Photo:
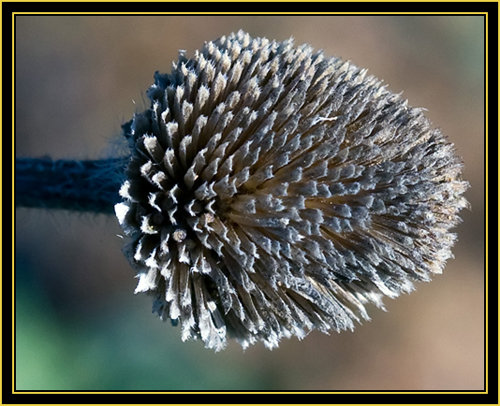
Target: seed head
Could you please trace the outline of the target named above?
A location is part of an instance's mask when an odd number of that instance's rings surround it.
[[[124,200],[114,207],[120,224],[132,240],[123,250],[139,277],[136,292],[146,292],[154,298],[153,310],[163,319],[180,322],[183,340],[201,338],[207,347],[219,350],[225,347],[228,336],[233,337],[244,347],[261,340],[269,348],[276,347],[282,337],[303,337],[314,327],[322,331],[352,329],[356,320],[369,319],[364,305],[371,303],[383,309],[382,299],[413,290],[413,281],[429,281],[432,274],[441,273],[456,237],[448,231],[459,222],[458,211],[468,205],[462,195],[468,184],[461,180],[462,162],[455,156],[453,147],[437,129],[433,129],[421,111],[384,88],[380,81],[348,62],[328,57],[306,45],[294,47],[291,40],[280,42],[251,37],[242,31],[206,44],[189,60],[182,51],[170,74],[155,74],[155,83],[148,91],[151,107],[123,126],[132,153],[120,193]]]

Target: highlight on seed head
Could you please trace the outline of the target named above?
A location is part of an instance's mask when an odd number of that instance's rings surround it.
[[[282,337],[303,337],[314,328],[323,331],[353,329],[356,321],[368,320],[367,303],[383,308],[382,297],[394,298],[413,289],[414,282],[431,280],[431,276],[442,272],[457,236],[449,231],[460,222],[459,211],[469,205],[462,195],[469,185],[461,179],[462,164],[450,142],[423,115],[424,109],[414,108],[363,69],[335,57],[328,57],[306,45],[295,47],[292,40],[281,42],[251,37],[242,31],[207,43],[189,59],[182,51],[170,74],[155,73],[155,82],[147,92],[152,105],[123,126],[131,153],[120,195],[124,200],[115,206],[116,217],[130,240],[123,250],[138,276],[137,292],[145,292],[154,299],[153,311],[165,320],[180,324],[182,339],[201,339],[206,347],[221,351],[232,337],[244,347],[261,341],[269,348],[277,347]]]

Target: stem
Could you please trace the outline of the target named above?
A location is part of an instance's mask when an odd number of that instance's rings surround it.
[[[16,158],[15,179],[15,201],[16,207],[26,207],[50,209],[58,209],[113,214],[113,206],[120,201],[119,191],[124,175],[127,158],[119,158],[100,160],[91,160],[83,161],[24,158]]]

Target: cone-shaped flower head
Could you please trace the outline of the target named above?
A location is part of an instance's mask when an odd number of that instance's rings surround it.
[[[208,43],[189,60],[182,52],[170,74],[155,74],[155,84],[147,91],[152,106],[123,127],[132,152],[121,191],[124,201],[115,207],[118,220],[132,241],[123,249],[139,277],[136,292],[146,292],[154,298],[154,312],[181,325],[182,339],[201,338],[207,347],[221,350],[232,336],[244,347],[261,340],[268,348],[276,347],[281,338],[294,335],[302,338],[314,327],[322,331],[352,329],[355,321],[369,318],[364,306],[369,303],[382,307],[382,296],[395,297],[412,289],[414,281],[429,281],[431,275],[442,271],[456,236],[448,231],[459,222],[458,211],[468,205],[462,195],[468,184],[461,180],[461,161],[454,155],[454,147],[427,120],[420,109],[410,107],[405,100],[387,90],[380,81],[350,63],[315,52],[308,46],[294,47],[292,41],[276,42],[239,32]]]

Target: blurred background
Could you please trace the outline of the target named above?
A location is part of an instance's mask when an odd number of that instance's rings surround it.
[[[484,18],[477,16],[19,16],[15,19],[16,72],[16,156],[91,159],[110,157],[118,150],[121,124],[146,107],[145,91],[152,84],[154,71],[169,72],[179,50],[186,50],[189,57],[206,42],[243,28],[253,36],[282,40],[293,36],[297,45],[304,43],[369,69],[369,73],[382,79],[394,93],[402,93],[412,106],[428,108],[427,116],[456,146],[465,163],[464,177],[472,184],[466,195],[473,209],[462,213],[464,221],[456,230],[460,239],[443,274],[435,277],[432,283],[419,284],[416,291],[395,300],[385,299],[387,313],[373,307],[368,309],[373,320],[357,326],[354,332],[326,335],[313,331],[305,340],[285,340],[272,352],[257,344],[244,352],[234,341],[220,354],[204,349],[201,341],[181,343],[179,328],[162,322],[151,313],[151,300],[144,295],[133,295],[137,279],[121,252],[123,241],[116,236],[122,232],[113,217],[22,209],[16,210],[16,390],[435,390],[481,390],[484,383]]]

